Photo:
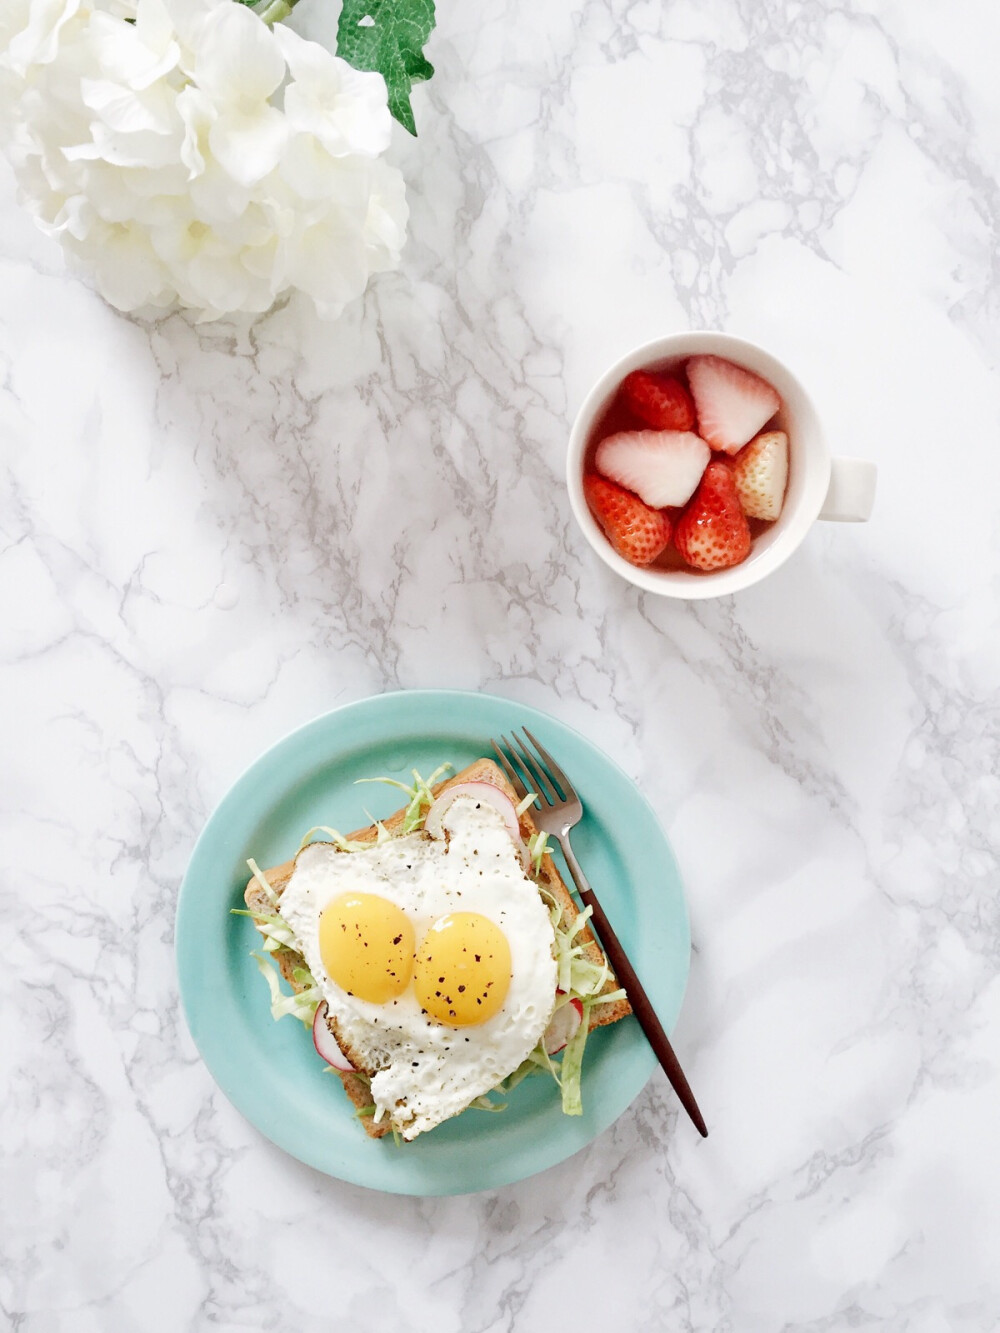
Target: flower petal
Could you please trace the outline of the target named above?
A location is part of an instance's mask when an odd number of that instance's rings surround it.
[[[395,168],[380,160],[373,163],[373,185],[365,227],[369,268],[373,273],[395,268],[399,262],[406,235],[408,212],[403,175]]]
[[[26,26],[14,35],[9,44],[2,62],[17,73],[23,76],[31,65],[45,65],[54,60],[58,49],[61,30],[65,25],[79,10],[80,0],[31,0],[28,12]]]
[[[287,137],[287,129],[285,119],[278,110],[264,103],[250,111],[234,108],[222,110],[209,131],[209,145],[220,164],[239,185],[250,186],[261,180],[272,171],[280,159]]]
[[[266,101],[281,83],[285,75],[285,62],[271,29],[249,10],[238,4],[231,3],[212,11],[201,37],[196,60],[196,83],[218,104],[237,103],[243,108],[256,101]]]
[[[289,262],[288,276],[293,283],[312,297],[319,310],[327,317],[338,317],[345,304],[361,294],[367,282],[367,268],[363,233],[334,206],[320,221],[304,229],[296,239]]]
[[[277,25],[275,38],[285,57],[294,81],[285,89],[284,108],[291,129],[313,134],[333,156],[358,153],[374,156],[385,151],[391,139],[391,117],[388,110],[386,85],[380,74],[358,71],[314,42],[306,41],[290,29]]]
[[[206,167],[205,156],[208,151],[208,137],[210,128],[216,117],[215,110],[202,92],[190,84],[182,90],[176,99],[176,106],[183,128],[183,137],[179,152],[180,160],[188,170],[188,179],[192,180],[203,173]]]
[[[100,293],[112,305],[121,311],[132,311],[151,304],[162,304],[172,299],[172,292],[162,265],[153,251],[145,231],[140,227],[103,224],[92,232],[85,247],[79,242],[70,239],[67,248],[75,267],[82,265],[92,276]]]

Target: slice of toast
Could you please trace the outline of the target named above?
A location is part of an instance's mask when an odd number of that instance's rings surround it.
[[[516,804],[519,799],[502,770],[491,760],[483,758],[476,761],[453,777],[436,785],[433,789],[435,796],[458,784],[475,781],[489,783],[502,791]],[[546,853],[541,863],[540,880],[561,908],[563,921],[569,924],[580,910],[562,879],[551,854]],[[373,1104],[368,1082],[349,1072],[339,1074],[347,1095],[359,1112]],[[304,988],[294,977],[294,969],[304,967],[305,961],[299,952],[288,949],[280,949],[272,955],[286,981],[296,992]],[[601,1005],[591,1012],[590,1028],[615,1022],[632,1012],[627,999],[619,999]],[[264,915],[274,910],[263,889],[255,878],[250,878],[244,896],[248,910]],[[272,890],[279,898],[295,869],[295,858],[262,872]],[[577,938],[584,946],[584,956],[598,964],[605,962],[604,954],[589,928],[585,927]],[[387,1119],[376,1125],[370,1115],[362,1115],[361,1120],[369,1136],[379,1138],[391,1131]],[[525,842],[537,831],[529,809],[520,816],[521,834]],[[405,806],[381,822],[391,834],[402,824],[405,814]],[[348,836],[352,841],[375,842],[378,828],[369,826]],[[608,993],[619,988],[618,980],[611,973],[600,993]],[[345,1050],[347,1057],[352,1058],[351,1050]]]

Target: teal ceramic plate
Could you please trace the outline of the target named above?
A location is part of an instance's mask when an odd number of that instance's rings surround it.
[[[531,1176],[579,1151],[621,1114],[644,1086],[656,1061],[633,1017],[593,1032],[586,1049],[582,1117],[563,1116],[554,1082],[541,1074],[518,1085],[501,1115],[471,1110],[406,1145],[366,1137],[337,1079],[325,1072],[306,1029],[292,1017],[272,1021],[266,987],[250,955],[260,938],[247,918],[229,915],[242,901],[248,856],[269,867],[293,855],[305,830],[324,823],[349,831],[392,812],[401,803],[391,787],[354,785],[357,779],[386,775],[407,780],[411,768],[427,774],[446,760],[458,769],[489,752],[489,738],[526,723],[576,783],[587,814],[572,836],[579,857],[668,1031],[678,1018],[688,973],[690,928],[675,858],[651,808],[624,773],[596,747],[562,723],[523,705],[488,695],[450,691],[419,691],[376,696],[323,715],[275,744],[239,779],[212,815],[196,845],[179,897],[175,946],[181,995],[191,1033],[213,1077],[231,1102],[260,1132],[292,1155],[331,1176],[382,1191],[418,1195],[458,1194],[500,1186]]]

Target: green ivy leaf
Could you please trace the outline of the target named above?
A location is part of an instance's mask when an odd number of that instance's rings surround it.
[[[432,77],[433,68],[423,55],[422,49],[435,25],[434,0],[344,0],[338,27],[337,54],[357,69],[380,72],[387,84],[389,108],[395,119],[414,136],[416,131],[410,97],[412,83]]]

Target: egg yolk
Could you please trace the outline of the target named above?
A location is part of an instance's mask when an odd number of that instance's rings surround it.
[[[322,962],[330,978],[347,993],[374,1004],[383,1004],[400,995],[406,988],[411,977],[415,942],[413,926],[402,910],[392,902],[378,895],[365,893],[345,893],[332,900],[322,911],[319,921],[319,945]]]
[[[506,937],[494,922],[476,912],[455,912],[442,917],[427,932],[416,955],[414,970],[415,993],[421,1006],[432,1017],[442,1024],[459,1027],[481,1024],[498,1012],[506,997],[511,977],[511,953]]]

